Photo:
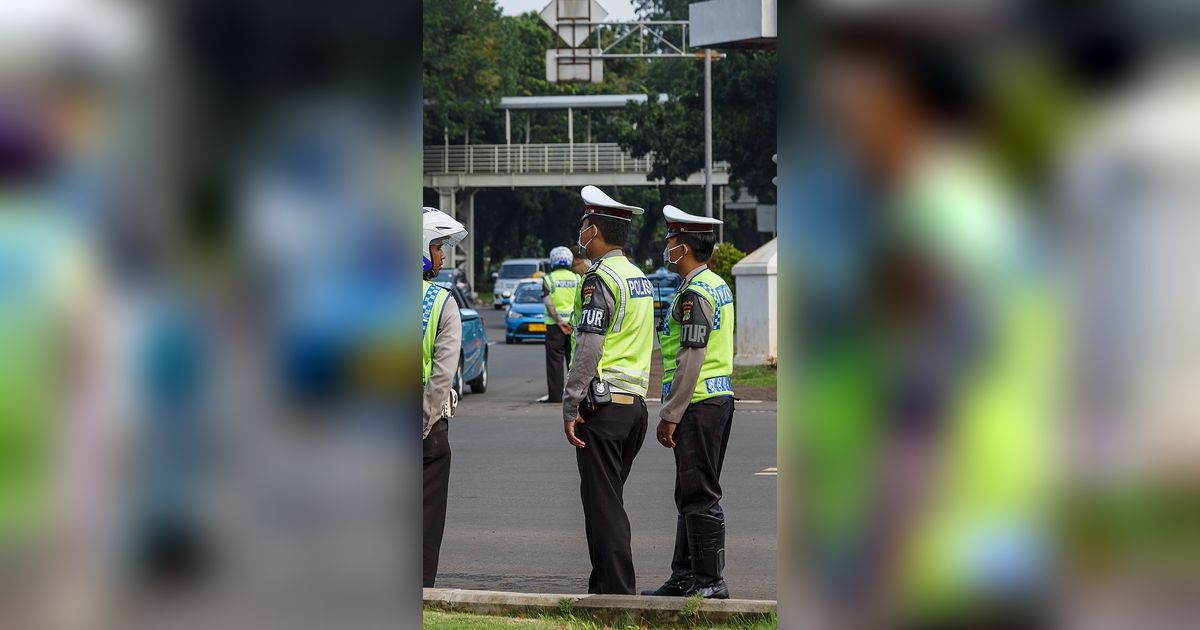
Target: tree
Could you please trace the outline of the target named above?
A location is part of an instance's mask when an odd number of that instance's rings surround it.
[[[501,55],[500,11],[493,0],[440,0],[423,4],[423,97],[428,103],[424,111],[426,144],[433,140],[440,142],[443,131],[448,131],[452,137],[461,137],[465,131],[489,118],[505,84],[504,67],[493,62]]]
[[[713,139],[715,160],[727,159],[731,167],[731,183],[736,187],[743,186],[765,203],[775,199],[775,187],[772,182],[776,169],[771,159],[776,151],[776,98],[775,55],[773,51],[729,51],[725,59],[713,63]],[[635,155],[655,154],[655,170],[651,177],[668,179],[683,178],[703,168],[703,69],[700,62],[664,60],[656,62],[650,73],[652,88],[670,95],[665,101],[653,99],[626,109],[626,125],[616,133],[621,146]]]
[[[744,187],[766,204],[774,201],[776,190],[772,180],[776,170],[771,158],[776,152],[777,97],[776,82],[777,54],[773,51],[727,50],[725,59],[713,62],[713,138],[714,160],[727,160],[731,167],[731,182],[735,188]],[[657,60],[649,66],[647,81],[651,90],[671,95],[665,102],[648,102],[628,110],[627,124],[617,135],[622,147],[637,155],[655,154],[656,170],[652,176],[668,178],[684,177],[703,168],[703,63],[683,60]],[[638,15],[644,20],[687,20],[690,2],[686,0],[636,0],[635,5]]]

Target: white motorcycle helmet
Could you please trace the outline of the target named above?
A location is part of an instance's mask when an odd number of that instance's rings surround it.
[[[433,262],[430,257],[430,247],[435,244],[442,247],[452,247],[464,239],[467,235],[466,227],[440,210],[429,207],[422,207],[423,233],[423,278],[428,281],[434,277]]]
[[[570,249],[564,246],[557,246],[550,250],[549,254],[549,258],[552,268],[567,268],[571,267],[573,260],[573,255]]]

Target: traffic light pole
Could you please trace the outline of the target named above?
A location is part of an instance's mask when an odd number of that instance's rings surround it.
[[[704,131],[705,137],[704,180],[705,202],[705,216],[711,218],[713,214],[713,199],[711,178],[712,168],[712,50],[704,49]]]

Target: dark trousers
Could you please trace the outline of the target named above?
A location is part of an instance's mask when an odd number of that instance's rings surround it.
[[[571,337],[563,333],[555,323],[548,323],[545,338],[545,352],[546,374],[548,393],[548,400],[552,402],[561,402],[564,388],[564,374],[569,367],[571,354]]]
[[[685,516],[691,514],[705,514],[723,519],[723,512],[720,502],[722,495],[720,476],[731,430],[734,410],[734,399],[728,395],[689,404],[673,434],[675,446],[676,479],[674,497],[678,512],[677,536],[672,562],[672,574],[683,575],[692,572],[685,521]]]
[[[433,587],[436,578],[446,518],[451,458],[451,451],[448,439],[448,421],[444,419],[437,422],[423,441],[423,587]]]
[[[591,594],[635,594],[635,571],[632,557],[630,524],[623,503],[623,486],[630,473],[634,460],[642,445],[647,431],[647,411],[644,400],[637,397],[632,405],[612,403],[601,407],[582,425],[576,426],[576,434],[587,446],[576,451],[589,554],[592,566],[588,587]]]

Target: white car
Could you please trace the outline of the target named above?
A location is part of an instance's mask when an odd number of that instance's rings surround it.
[[[539,277],[550,270],[549,259],[527,258],[505,260],[502,264],[499,271],[492,274],[495,280],[493,302],[493,307],[498,310],[510,304],[514,292],[518,284],[523,280],[532,277]]]

